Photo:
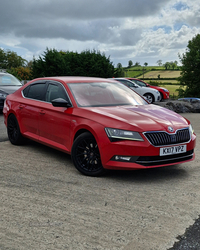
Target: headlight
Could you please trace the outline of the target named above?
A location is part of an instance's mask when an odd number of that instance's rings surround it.
[[[170,92],[168,90],[163,88],[164,93],[165,92]]]
[[[105,132],[106,130],[107,135],[111,141],[116,140],[129,140],[144,141],[143,139],[138,132],[129,131],[117,129],[111,128],[105,128]]]
[[[189,129],[191,136],[194,132],[194,131],[191,124],[189,125]]]
[[[156,90],[157,94],[160,94],[158,90]]]
[[[0,92],[0,98],[6,99],[7,95],[7,94]]]

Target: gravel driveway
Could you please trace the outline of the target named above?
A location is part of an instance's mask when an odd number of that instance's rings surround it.
[[[117,250],[121,249],[128,250],[162,250],[172,247],[178,235],[184,234],[186,228],[193,224],[200,214],[200,158],[197,153],[195,161],[174,166],[162,168],[137,171],[111,171],[106,176],[99,178],[86,177],[78,173],[72,164],[70,156],[60,152],[32,142],[22,146],[12,146],[7,139],[6,130],[3,123],[3,115],[0,114],[0,219],[0,249],[5,250],[50,249],[89,250]],[[200,135],[200,114],[184,114],[192,123],[198,138]],[[200,149],[200,144],[197,138],[196,154]]]

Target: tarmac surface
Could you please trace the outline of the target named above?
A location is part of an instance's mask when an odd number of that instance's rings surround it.
[[[176,250],[200,250],[200,228],[200,158],[198,154],[200,147],[199,139],[200,133],[200,114],[194,114],[188,113],[183,115],[191,121],[197,135],[196,158],[193,162],[186,163],[169,167],[137,171],[111,171],[106,176],[99,178],[94,178],[81,175],[73,166],[70,156],[34,142],[30,142],[23,146],[13,146],[8,140],[2,114],[0,114],[0,232],[0,250],[50,249],[105,250],[114,250],[118,249],[129,250]]]

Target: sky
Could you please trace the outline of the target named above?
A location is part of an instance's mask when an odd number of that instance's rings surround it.
[[[72,51],[80,53],[85,50],[97,50],[109,57],[115,68],[119,62],[125,67],[131,59],[134,65],[137,61],[141,65],[147,62],[149,66],[153,66],[157,65],[157,61],[161,60],[163,64],[166,62],[176,61],[180,64],[179,54],[185,53],[188,43],[195,36],[200,33],[200,7],[199,0],[5,0],[0,0],[0,49],[13,51],[23,58],[29,61],[42,55],[47,48],[65,51]]]

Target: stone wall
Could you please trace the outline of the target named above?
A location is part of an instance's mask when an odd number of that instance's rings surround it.
[[[198,101],[189,102],[189,101],[168,100],[168,101],[161,102],[157,102],[156,104],[166,108],[170,110],[172,110],[176,112],[177,113],[200,113],[200,102]]]

